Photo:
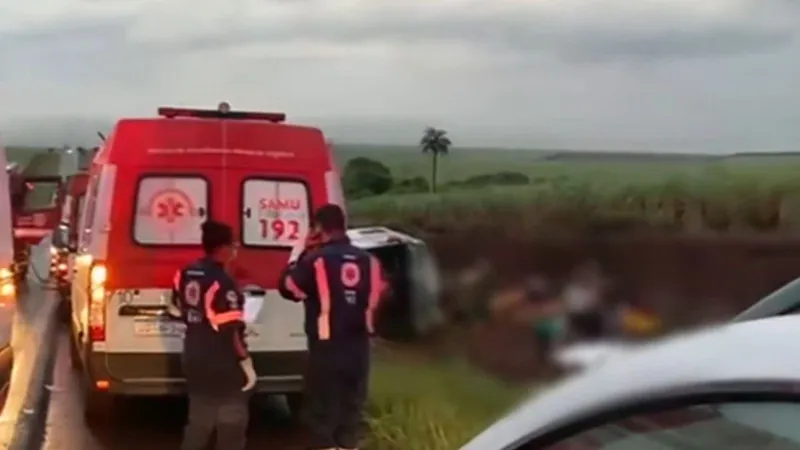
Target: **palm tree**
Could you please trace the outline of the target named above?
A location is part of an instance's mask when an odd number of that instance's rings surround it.
[[[430,153],[432,157],[431,192],[435,193],[437,185],[438,165],[438,156],[448,154],[452,142],[447,135],[447,130],[439,129],[432,127],[427,127],[424,131],[423,136],[420,141],[420,146],[423,153]]]

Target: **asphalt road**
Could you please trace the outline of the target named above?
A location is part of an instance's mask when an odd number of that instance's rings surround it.
[[[14,304],[8,304],[0,303],[0,350],[11,345],[11,341],[14,318],[16,307]],[[6,381],[0,383],[0,411],[2,411],[7,397],[8,389],[8,382]]]
[[[65,331],[60,334],[45,439],[44,450],[168,450],[178,449],[186,416],[186,402],[179,399],[136,398],[120,399],[108,413],[107,420],[89,427],[84,421],[78,374],[71,366],[70,362],[68,338]],[[299,429],[289,421],[288,414],[279,398],[264,402],[255,402],[252,406],[247,449],[303,450],[302,435]]]

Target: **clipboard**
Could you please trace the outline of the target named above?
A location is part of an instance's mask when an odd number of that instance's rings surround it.
[[[244,303],[243,308],[243,313],[245,324],[251,324],[256,322],[264,305],[266,293],[263,289],[251,285],[244,287],[243,292]]]

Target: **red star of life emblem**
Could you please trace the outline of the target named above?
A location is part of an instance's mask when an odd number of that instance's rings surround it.
[[[186,206],[184,203],[176,200],[172,195],[156,204],[157,209],[157,213],[156,217],[164,219],[168,223],[173,223],[184,216],[184,210]]]

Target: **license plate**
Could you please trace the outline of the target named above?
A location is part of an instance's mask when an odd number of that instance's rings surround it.
[[[170,336],[179,337],[184,335],[185,326],[181,323],[172,321],[148,320],[136,320],[134,323],[134,332],[136,336]]]

